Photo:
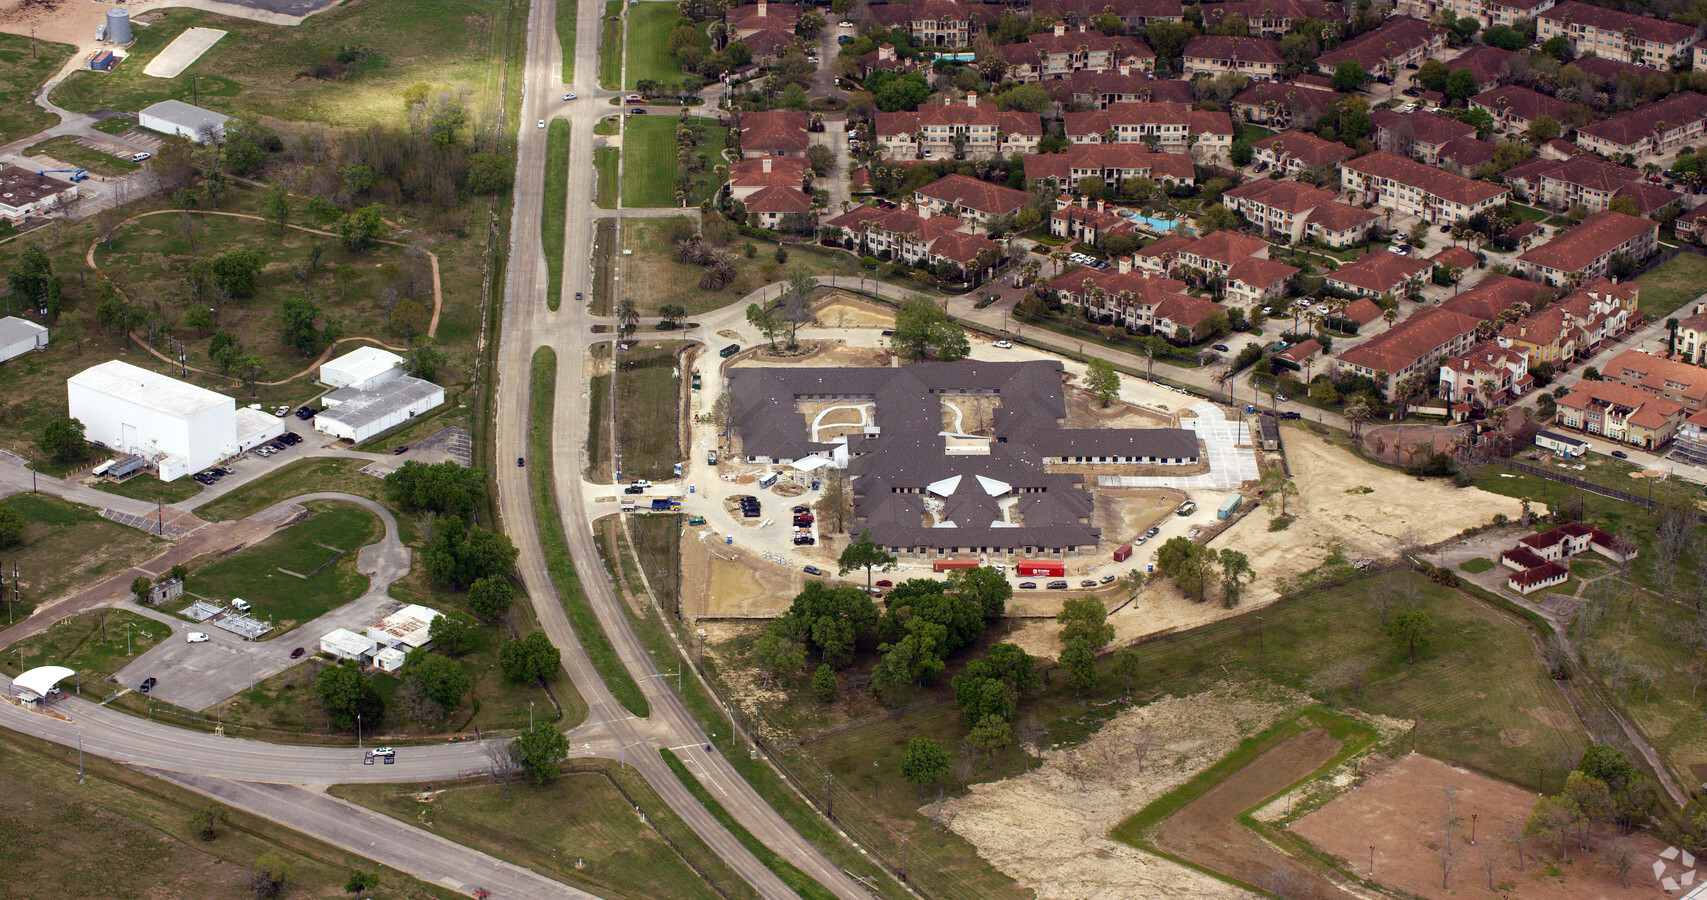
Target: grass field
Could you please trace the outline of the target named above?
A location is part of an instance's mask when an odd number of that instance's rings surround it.
[[[548,268],[547,296],[548,308],[555,311],[561,304],[567,196],[567,167],[571,126],[566,120],[554,119],[549,122],[546,166],[544,176],[544,204],[540,226],[542,244]]]
[[[197,516],[209,521],[229,521],[243,518],[291,497],[318,491],[338,491],[378,499],[382,496],[383,484],[381,480],[358,472],[367,463],[363,460],[322,458],[297,460],[288,463],[266,477],[249,483],[197,508]]]
[[[74,615],[57,622],[44,631],[8,647],[0,670],[11,676],[40,665],[62,665],[75,670],[91,690],[96,690],[104,679],[172,634],[171,626],[129,611],[103,609]],[[66,679],[59,687],[68,693],[76,693],[77,679]],[[103,697],[107,691],[98,691]]]
[[[359,549],[383,537],[383,524],[369,509],[338,501],[314,501],[304,505],[314,514],[257,544],[208,565],[194,569],[186,583],[186,591],[221,602],[239,596],[253,604],[256,616],[274,624],[273,637],[363,595],[369,580],[355,570]],[[283,570],[308,577],[302,579]]]
[[[604,117],[598,120],[593,129],[594,134],[600,136],[613,136],[619,133],[622,116],[618,114]]]
[[[630,219],[622,227],[622,246],[633,251],[632,257],[622,257],[623,287],[643,315],[655,315],[664,305],[681,304],[692,316],[735,303],[761,286],[786,278],[787,272],[797,266],[813,274],[858,276],[862,271],[853,256],[824,248],[789,246],[787,261],[779,264],[774,255],[777,244],[749,239],[730,245],[736,252],[736,278],[722,289],[714,292],[699,288],[700,268],[674,260],[667,236],[671,226],[664,220]],[[750,259],[741,251],[743,243],[755,244],[755,255]]]
[[[1488,571],[1494,568],[1495,564],[1492,560],[1484,558],[1475,558],[1467,560],[1458,567],[1464,571],[1473,574],[1477,574]]]
[[[661,749],[660,753],[668,766],[680,781],[715,818],[769,869],[781,879],[803,900],[832,900],[835,895],[787,861],[756,838],[731,815],[692,774],[670,749]]]
[[[1662,319],[1707,291],[1707,257],[1689,253],[1681,254],[1636,279],[1641,290],[1638,305],[1639,314]]]
[[[622,137],[626,160],[623,168],[622,202],[624,207],[677,207],[676,196],[678,167],[675,134],[679,119],[673,116],[648,116],[629,116]],[[696,175],[689,193],[688,203],[695,206],[716,188],[714,166],[720,162],[727,135],[713,120],[694,117],[688,121],[701,123],[704,140],[696,152],[706,154],[708,161],[704,171]]]
[[[1583,660],[1597,675],[1609,700],[1627,714],[1661,753],[1673,775],[1686,785],[1699,782],[1707,771],[1707,726],[1699,713],[1697,683],[1703,676],[1700,654],[1675,635],[1686,633],[1695,614],[1689,606],[1629,592],[1606,603],[1604,616],[1594,623],[1594,617],[1580,618],[1574,628]]]
[[[676,4],[657,0],[648,1],[627,6],[626,67],[624,89],[634,89],[641,80],[652,80],[669,87],[679,84],[683,74],[674,56],[667,47],[669,34],[675,27],[688,21],[678,10]]]
[[[623,0],[607,0],[602,19],[599,55],[600,59],[599,74],[600,86],[608,90],[617,90],[621,89],[624,43]]]
[[[293,872],[288,896],[323,898],[349,896],[341,890],[352,871],[379,872],[382,897],[410,900],[450,897],[444,889],[431,887],[357,855],[238,809],[225,808],[229,821],[217,827],[217,838],[210,843],[194,839],[186,824],[192,813],[208,805],[208,798],[136,770],[89,754],[82,757],[83,780],[79,780],[78,750],[0,730],[0,792],[17,800],[8,804],[0,834],[0,857],[4,858],[7,894],[18,897],[52,897],[67,900],[218,900],[247,895],[253,863],[264,852],[281,856]]]
[[[619,166],[621,149],[616,147],[600,147],[594,151],[594,164],[599,177],[595,201],[600,208],[610,209],[615,207],[618,191]]]
[[[80,145],[72,136],[58,136],[33,145],[23,151],[23,156],[32,157],[44,154],[64,163],[80,167],[99,174],[116,176],[139,169],[140,165],[127,159],[123,159]]]
[[[94,585],[138,563],[145,561],[165,550],[169,542],[101,517],[95,510],[39,493],[22,493],[0,502],[19,511],[28,522],[23,545],[5,550],[3,558],[7,568],[16,567],[21,579],[23,604],[39,604]]]
[[[633,714],[644,717],[649,714],[649,704],[633,677],[617,656],[582,590],[567,547],[553,481],[551,459],[552,413],[557,365],[555,353],[549,348],[541,348],[535,353],[532,369],[529,446],[536,463],[530,468],[535,515],[539,528],[539,537],[555,587],[580,641],[594,666],[615,698]]]
[[[595,316],[611,315],[612,276],[616,266],[615,246],[616,242],[616,220],[609,218],[599,218],[595,224],[593,254],[594,273],[589,300],[589,312]]]
[[[203,486],[191,478],[182,477],[169,482],[161,481],[155,474],[143,473],[120,482],[98,481],[94,487],[104,492],[135,499],[173,503],[188,499],[200,493]]]
[[[682,515],[641,515],[629,517],[629,526],[634,539],[634,555],[649,578],[649,582],[663,607],[673,615],[679,615],[679,602],[680,542],[685,519]]]
[[[674,477],[673,465],[682,460],[679,429],[674,425],[680,417],[681,378],[678,371],[680,342],[648,342],[621,353],[618,358],[616,412],[617,438],[622,454],[622,475],[623,479],[642,478],[662,480]]]
[[[487,3],[480,0],[399,0],[343,4],[286,29],[189,9],[161,10],[151,28],[139,28],[131,59],[110,74],[74,73],[54,92],[54,100],[66,108],[88,113],[102,108],[133,110],[167,98],[191,102],[191,75],[197,75],[197,104],[224,113],[246,112],[288,120],[356,126],[376,121],[401,122],[405,111],[399,95],[409,84],[426,83],[469,92],[472,107],[481,109],[496,86],[497,59],[505,32],[527,9],[521,0]],[[146,63],[188,26],[214,27],[230,32],[203,57],[174,79],[158,79],[142,74]],[[341,77],[315,78],[308,69],[337,56],[343,49],[349,58]],[[408,42],[394,39],[404,32],[413,36]]]
[[[17,140],[58,123],[59,118],[33,103],[33,95],[77,50],[73,46],[45,41],[34,41],[27,35],[0,33],[0,145]]]
[[[137,124],[120,116],[113,116],[99,121],[92,126],[96,130],[108,134],[121,134]]]
[[[562,80],[565,85],[573,84],[578,10],[578,5],[573,3],[563,3],[556,8],[556,31],[562,53]]]
[[[488,783],[450,785],[339,785],[333,794],[529,869],[609,898],[750,898],[758,896],[681,821],[635,771],[608,760],[576,760],[557,779],[539,787],[523,782],[513,785],[506,800],[504,787]],[[636,807],[646,815],[644,822],[635,816]]]

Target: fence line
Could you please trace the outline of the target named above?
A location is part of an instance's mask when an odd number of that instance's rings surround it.
[[[1534,466],[1514,459],[1506,459],[1500,463],[1522,472],[1577,488],[1592,493],[1614,499],[1636,504],[1652,510],[1658,505],[1657,501],[1644,497],[1557,473],[1546,468]]]

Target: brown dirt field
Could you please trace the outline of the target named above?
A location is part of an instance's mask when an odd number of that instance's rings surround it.
[[[1410,449],[1420,443],[1427,443],[1437,450],[1447,450],[1464,434],[1465,426],[1400,425],[1386,425],[1366,428],[1360,436],[1366,451],[1391,463],[1398,464],[1401,452],[1408,454]]]
[[[29,35],[33,29],[36,38],[79,46],[91,40],[97,26],[104,23],[106,7],[100,4],[80,2],[76,0],[0,0],[0,31]]]
[[[1101,407],[1099,400],[1082,388],[1069,387],[1064,390],[1067,413],[1067,428],[1141,428],[1174,427],[1174,421],[1168,416],[1118,399],[1107,408]]]
[[[810,311],[822,327],[863,328],[887,329],[893,327],[894,319],[893,312],[839,293],[832,295],[824,302],[813,306]]]
[[[1173,489],[1151,488],[1111,488],[1096,490],[1092,525],[1101,531],[1103,552],[1112,553],[1113,549],[1139,536],[1150,527],[1158,523],[1185,499],[1185,493]],[[1142,548],[1134,548],[1135,555]]]
[[[1244,600],[1246,608],[1275,599],[1275,579],[1307,570],[1320,563],[1330,542],[1337,542],[1347,557],[1393,557],[1402,543],[1428,544],[1443,540],[1471,526],[1486,523],[1498,512],[1516,519],[1520,513],[1520,501],[1472,488],[1458,488],[1438,478],[1424,481],[1369,463],[1303,428],[1285,427],[1282,433],[1287,460],[1300,494],[1288,502],[1288,512],[1297,518],[1285,531],[1268,532],[1270,517],[1266,510],[1258,509],[1231,527],[1217,543],[1247,553],[1258,576]]]
[[[1631,835],[1638,856],[1630,874],[1631,888],[1624,888],[1601,850],[1616,833],[1599,833],[1590,841],[1596,848],[1584,854],[1571,841],[1569,864],[1559,862],[1557,839],[1524,838],[1526,871],[1518,871],[1508,833],[1510,823],[1524,823],[1537,799],[1533,792],[1416,754],[1410,754],[1291,826],[1293,831],[1362,874],[1368,868],[1369,846],[1375,845],[1375,878],[1387,887],[1423,898],[1522,898],[1526,900],[1594,900],[1662,896],[1649,867],[1666,845],[1644,834]],[[1449,878],[1450,890],[1442,890],[1439,849],[1446,807],[1442,790],[1455,787],[1453,839],[1460,861]],[[1495,854],[1494,890],[1489,890],[1484,850]],[[1476,845],[1470,845],[1470,815],[1476,815]]]
[[[1043,748],[1043,762],[1037,769],[1003,781],[974,785],[966,796],[945,801],[955,816],[951,828],[978,848],[979,854],[1043,900],[1116,900],[1170,898],[1197,900],[1242,900],[1255,895],[1207,875],[1113,840],[1108,833],[1122,820],[1231,752],[1243,738],[1266,728],[1308,699],[1264,685],[1225,685],[1191,697],[1164,697],[1147,705],[1123,710],[1076,749]],[[1132,752],[1134,737],[1147,732],[1155,742],[1140,767]]]
[[[984,396],[943,396],[942,401],[942,425],[944,429],[962,433],[993,436],[993,420],[995,412],[1000,406],[1000,398]]]
[[[771,356],[767,350],[744,354],[725,367],[729,369],[742,366],[769,366],[784,365],[822,367],[868,367],[888,365],[889,354],[876,350],[853,348],[839,342],[817,342],[817,346],[802,356]]]
[[[1284,867],[1299,883],[1286,896],[1300,900],[1346,897],[1345,893],[1313,871],[1282,854],[1237,821],[1235,817],[1329,762],[1342,744],[1324,729],[1316,728],[1288,740],[1261,755],[1162,822],[1157,829],[1156,843],[1161,849],[1259,887],[1277,867]]]
[[[682,542],[682,581],[681,614],[684,620],[691,622],[701,617],[773,617],[786,611],[796,594],[802,589],[805,575],[798,569],[783,569],[760,560],[751,560],[731,546],[720,544],[713,547],[699,536],[700,529],[685,536]],[[701,590],[689,589],[695,585],[706,586]]]

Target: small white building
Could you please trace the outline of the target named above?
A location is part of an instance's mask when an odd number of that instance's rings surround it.
[[[87,438],[119,453],[138,455],[155,466],[161,479],[169,481],[200,470],[283,433],[283,421],[253,409],[238,410],[233,398],[115,359],[92,367],[68,378],[69,415],[83,422]]]
[[[443,614],[438,611],[412,603],[386,616],[366,629],[366,635],[377,643],[404,652],[428,646],[431,641],[430,632],[432,622]]]
[[[445,389],[433,383],[407,375],[400,375],[370,390],[342,388],[322,398],[326,408],[314,420],[316,429],[330,435],[359,443],[404,423],[418,415],[445,403]]]
[[[373,656],[373,665],[383,671],[388,672],[396,672],[402,667],[407,657],[407,653],[399,648],[387,647],[376,652]]]
[[[216,139],[223,137],[228,116],[176,100],[165,100],[139,111],[139,123],[141,127],[165,134],[185,137],[193,141],[204,142],[210,137]]]
[[[320,643],[320,651],[335,658],[352,660],[362,663],[375,652],[378,645],[374,639],[339,627],[323,636]]]
[[[78,184],[12,165],[0,166],[0,218],[8,221],[15,225],[32,216],[39,215],[77,199],[79,194]]]
[[[49,332],[47,328],[19,317],[8,316],[0,319],[0,362],[4,362],[30,351],[45,349],[49,343]]]
[[[1537,446],[1550,451],[1558,455],[1568,457],[1579,457],[1585,455],[1589,447],[1587,442],[1570,436],[1550,431],[1542,431],[1537,434],[1535,441]]]
[[[319,381],[335,388],[353,388],[359,390],[371,390],[404,374],[405,358],[377,347],[363,347],[329,361],[321,366]]]

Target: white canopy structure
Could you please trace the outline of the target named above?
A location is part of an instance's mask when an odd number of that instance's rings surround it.
[[[48,665],[34,668],[24,672],[13,681],[14,688],[28,700],[39,700],[46,697],[59,681],[75,675],[75,671],[67,667]]]

